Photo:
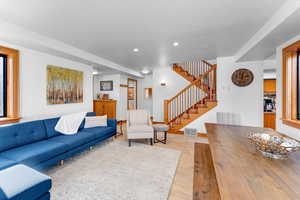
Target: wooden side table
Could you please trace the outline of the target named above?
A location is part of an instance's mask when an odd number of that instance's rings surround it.
[[[126,120],[119,120],[118,119],[117,124],[120,128],[120,132],[116,134],[118,135],[117,136],[123,135],[124,134],[123,127],[126,123]]]
[[[169,126],[164,124],[155,124],[154,126],[153,124],[154,134],[154,143],[156,143],[160,142],[164,144],[166,144],[167,140],[167,133],[169,129]],[[163,132],[164,134],[164,135],[163,139],[158,139],[158,132]]]

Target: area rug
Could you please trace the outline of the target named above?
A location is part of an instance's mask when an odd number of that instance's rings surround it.
[[[170,191],[180,156],[180,151],[137,143],[133,143],[131,148],[126,141],[113,141],[97,145],[94,149],[85,152],[68,160],[63,166],[57,166],[50,169],[45,172],[52,177],[53,185],[51,192],[51,199],[54,200],[166,200]]]

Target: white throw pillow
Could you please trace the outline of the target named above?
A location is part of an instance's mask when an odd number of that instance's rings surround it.
[[[78,113],[61,116],[57,123],[55,127],[55,130],[63,134],[68,135],[72,135],[77,133],[80,126],[86,115],[86,112],[80,112],[82,113]]]
[[[85,120],[85,124],[84,128],[100,127],[107,126],[107,115],[103,115],[105,116],[98,116],[86,117]]]

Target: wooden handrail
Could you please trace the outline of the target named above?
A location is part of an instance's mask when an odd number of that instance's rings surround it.
[[[206,64],[211,66],[212,68],[213,66],[213,64],[211,64],[208,62],[204,60],[200,60]]]
[[[189,85],[184,88],[177,94],[173,97],[168,100],[164,100],[164,121],[167,123],[173,123],[177,119],[184,115],[188,111],[194,112],[195,105],[207,104],[206,103],[207,100],[216,101],[216,65],[213,65],[205,61],[201,61],[199,62],[191,62],[183,63],[184,67],[179,64],[173,64],[173,69],[178,73],[184,77],[191,82]],[[191,77],[194,77],[192,81]]]
[[[201,81],[202,78],[206,76],[211,72],[215,70],[216,70],[216,65],[214,65],[210,70],[206,72],[202,75],[192,82],[187,86],[180,91],[179,91],[177,95],[176,95],[170,99],[168,100],[171,101],[173,100],[181,94],[183,93],[188,89],[194,85],[198,86],[197,85],[196,83],[200,81]]]

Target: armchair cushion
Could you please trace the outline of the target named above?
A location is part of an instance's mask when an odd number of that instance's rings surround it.
[[[139,125],[143,125],[147,124],[150,125],[150,115],[148,111],[144,110],[131,110],[133,111],[129,111],[128,114],[129,122],[129,126]]]
[[[133,133],[127,134],[127,139],[150,139],[152,138],[153,140],[154,136],[154,133],[152,132],[135,132]]]
[[[149,132],[153,133],[153,128],[151,126],[145,125],[137,125],[133,126],[129,126],[127,130],[127,132],[134,133]]]

